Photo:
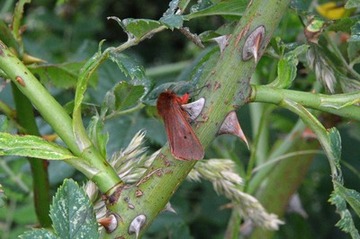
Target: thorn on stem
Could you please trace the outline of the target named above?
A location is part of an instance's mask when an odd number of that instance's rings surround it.
[[[248,148],[249,150],[249,145],[247,140],[243,132],[236,115],[235,111],[231,111],[226,117],[221,126],[218,132],[218,135],[226,134],[230,134],[234,135],[238,137],[242,140],[244,141]]]
[[[192,102],[188,104],[184,104],[180,106],[188,113],[188,114],[191,120],[193,121],[199,116],[201,112],[204,107],[205,103],[205,99],[203,98],[201,98],[196,101]]]
[[[259,53],[261,47],[262,47],[264,36],[265,38],[265,27],[261,25],[251,32],[248,36],[244,44],[242,55],[243,62],[244,61],[250,60],[253,56],[256,64],[257,63],[259,59],[260,54]]]
[[[116,229],[118,225],[118,221],[115,215],[114,214],[111,214],[107,217],[105,217],[98,220],[98,223],[104,227],[107,233],[111,233]]]
[[[137,239],[139,235],[139,233],[143,225],[145,224],[146,220],[146,216],[142,214],[136,216],[130,224],[128,233],[131,234],[135,233],[136,237]]]

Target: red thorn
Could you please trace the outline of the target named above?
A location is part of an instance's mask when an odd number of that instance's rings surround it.
[[[117,219],[115,215],[111,214],[107,217],[105,217],[98,220],[98,223],[103,226],[108,233],[110,233],[114,231],[117,227]]]

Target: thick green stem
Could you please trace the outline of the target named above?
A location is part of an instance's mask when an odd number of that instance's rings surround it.
[[[121,181],[112,167],[108,164],[106,160],[99,155],[93,145],[92,145],[80,151],[78,142],[73,131],[73,125],[72,120],[63,108],[49,93],[20,60],[0,41],[0,67],[10,80],[12,80],[18,88],[31,102],[49,124],[65,143],[75,156],[80,157],[75,159],[66,160],[66,162],[78,169],[97,184],[101,191],[105,192],[109,190],[115,185]]]
[[[78,155],[81,153],[79,150],[73,135],[72,128],[72,122],[70,117],[63,108],[49,93],[22,62],[0,41],[0,68],[7,74],[8,78],[12,80],[20,90],[32,103],[35,107],[42,115],[46,121],[50,124],[74,154]]]
[[[202,144],[206,148],[216,136],[218,130],[227,114],[231,111],[243,105],[248,99],[250,95],[250,79],[255,70],[257,62],[252,58],[243,60],[243,52],[244,44],[250,34],[256,29],[263,29],[265,30],[261,39],[261,45],[257,52],[259,57],[263,54],[264,50],[279,22],[289,3],[289,0],[272,0],[266,1],[254,0],[249,5],[240,22],[235,29],[229,40],[228,44],[223,52],[222,52],[216,65],[206,78],[205,81],[199,84],[208,86],[202,90],[201,95],[205,98],[206,103],[195,129],[196,133]],[[165,206],[177,188],[185,178],[196,162],[192,161],[183,161],[175,160],[169,151],[168,146],[165,146],[143,177],[137,184],[129,188],[119,187],[114,194],[108,196],[116,202],[112,205],[109,205],[109,209],[119,213],[122,220],[118,227],[109,237],[119,236],[125,238],[136,238],[135,233],[129,233],[129,227],[131,222],[136,219],[139,215],[143,215],[146,219],[141,228],[140,234],[148,227],[157,215]]]
[[[38,219],[42,227],[47,227],[51,226],[51,220],[49,215],[50,203],[49,183],[48,178],[48,173],[47,168],[48,162],[40,159],[32,158],[28,158],[31,167],[33,182],[34,201],[35,209]],[[20,92],[14,84],[12,84],[13,94],[17,112],[17,121],[22,128],[26,132],[20,132],[23,133],[40,136],[40,134],[36,124],[32,106],[28,99]]]
[[[360,107],[353,105],[360,102],[360,92],[356,92],[344,94],[327,95],[289,90],[273,88],[266,86],[257,86],[252,86],[252,93],[250,101],[255,102],[271,103],[279,105],[284,99],[288,99],[298,103],[305,107],[314,109],[330,113],[341,116],[347,118],[356,120],[360,121]],[[350,101],[351,105],[348,105]]]

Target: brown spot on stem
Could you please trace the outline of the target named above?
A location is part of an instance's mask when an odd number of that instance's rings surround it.
[[[137,187],[151,178],[152,175],[160,173],[161,175],[162,173],[161,171],[163,170],[160,168],[157,169],[152,171],[141,179],[140,180],[136,185]]]
[[[121,184],[117,184],[113,189],[110,189],[114,192],[110,194],[107,198],[107,203],[111,205],[114,205],[118,200],[122,192],[122,191],[125,187],[125,186],[122,182]]]
[[[15,79],[18,84],[24,87],[26,86],[24,80],[23,81],[22,77],[18,76],[17,75]]]
[[[139,189],[138,188],[135,192],[135,196],[137,197],[141,197],[143,194],[143,192]]]
[[[217,89],[221,88],[221,83],[217,81],[215,81],[214,87],[214,91],[219,90]]]
[[[246,35],[250,27],[250,23],[251,21],[247,23],[247,24],[241,31],[236,38],[235,45],[236,46],[237,46],[244,35]]]

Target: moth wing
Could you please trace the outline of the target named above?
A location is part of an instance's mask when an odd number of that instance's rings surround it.
[[[204,150],[199,140],[188,122],[185,117],[183,110],[180,105],[176,104],[169,109],[174,112],[170,112],[163,116],[165,127],[167,134],[171,151],[174,157],[181,160],[201,160],[204,156]]]

